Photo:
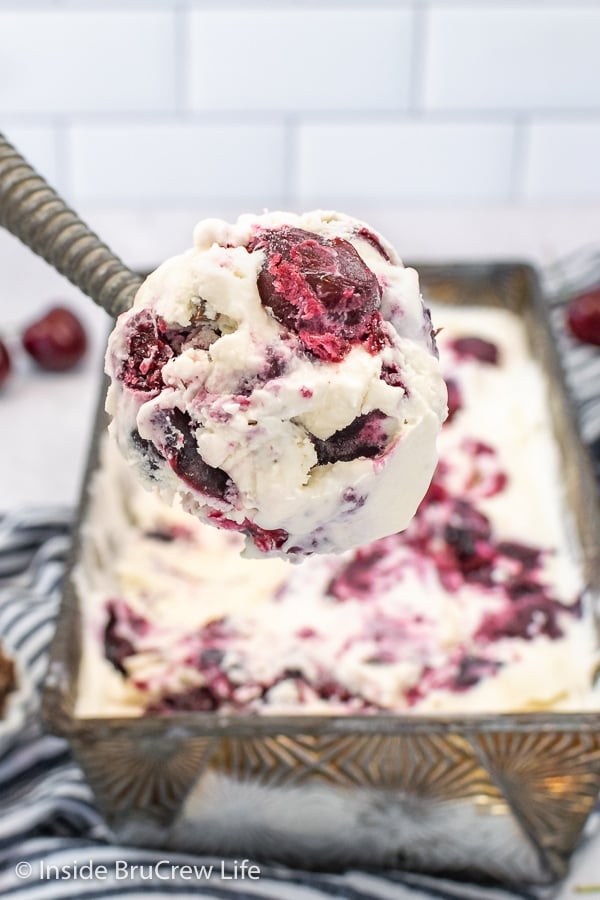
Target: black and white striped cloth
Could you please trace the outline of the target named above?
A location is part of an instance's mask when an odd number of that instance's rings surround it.
[[[549,299],[552,323],[568,384],[578,409],[581,434],[590,449],[600,484],[600,352],[597,347],[579,342],[571,336],[564,326],[565,304],[569,298],[584,290],[600,288],[600,247],[583,248],[583,249],[548,267],[541,273],[543,290]]]
[[[32,900],[154,896],[278,900],[321,900],[332,897],[354,900],[504,900],[515,897],[536,900],[556,896],[557,889],[502,889],[401,872],[372,873],[353,871],[337,874],[307,872],[260,864],[260,880],[235,879],[235,861],[168,853],[169,865],[205,866],[202,875],[163,877],[166,870],[155,866],[166,854],[115,845],[94,803],[92,795],[64,740],[43,732],[39,717],[39,700],[70,539],[73,510],[61,508],[20,511],[0,517],[0,636],[26,678],[22,680],[17,703],[12,704],[8,718],[0,724],[0,896]],[[600,251],[586,251],[545,273],[545,286],[553,304],[553,319],[571,387],[580,407],[582,432],[594,453],[600,476],[600,352],[571,340],[563,329],[563,299],[575,289],[600,282]],[[597,894],[600,898],[600,812],[590,819],[579,855],[598,855]],[[65,867],[61,878],[53,877]],[[87,877],[93,865],[94,878]]]

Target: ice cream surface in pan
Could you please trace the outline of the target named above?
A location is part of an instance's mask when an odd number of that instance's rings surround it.
[[[440,436],[440,464],[424,500],[406,530],[338,555],[315,555],[295,567],[280,559],[253,560],[240,557],[241,534],[214,529],[138,487],[124,461],[112,446],[105,446],[102,466],[96,475],[76,581],[83,608],[83,656],[78,706],[80,715],[137,715],[158,710],[196,710],[221,713],[478,712],[585,708],[597,702],[591,687],[598,653],[583,578],[568,531],[557,448],[550,428],[545,380],[529,354],[521,321],[506,310],[440,307],[433,312],[440,327],[440,361],[449,386],[450,414]]]
[[[164,263],[142,284],[132,308],[120,317],[110,340],[106,360],[112,383],[107,402],[119,448],[145,484],[171,503],[175,499],[202,521],[245,536],[239,545],[246,556],[279,556],[298,560],[314,553],[335,553],[405,529],[427,489],[437,461],[436,440],[446,413],[446,389],[440,373],[431,319],[421,299],[417,272],[404,266],[390,244],[363,223],[338,213],[317,211],[298,216],[287,212],[241,216],[235,224],[209,219],[196,226],[193,249]]]

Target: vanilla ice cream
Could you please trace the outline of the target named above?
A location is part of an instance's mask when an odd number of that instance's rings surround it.
[[[107,402],[119,448],[145,484],[169,502],[180,499],[184,508],[206,523],[244,535],[241,546],[246,556],[276,556],[298,559],[316,553],[335,553],[399,531],[408,525],[431,480],[437,458],[435,442],[446,413],[446,391],[440,372],[430,316],[422,301],[416,271],[404,266],[388,242],[362,223],[341,214],[317,211],[298,216],[286,212],[242,217],[233,226],[219,220],[202,221],[195,230],[193,249],[164,263],[141,286],[132,309],[120,316],[109,343],[106,369],[112,380]]]
[[[440,438],[440,463],[424,501],[406,530],[338,555],[316,555],[293,567],[281,559],[251,560],[239,556],[243,535],[211,528],[139,487],[111,443],[104,446],[102,464],[95,477],[76,582],[82,606],[83,648],[78,705],[78,715],[138,715],[159,710],[196,710],[222,713],[475,712],[586,708],[598,704],[592,679],[598,657],[590,604],[565,510],[558,456],[549,422],[545,379],[528,352],[523,326],[515,315],[505,310],[441,307],[435,310],[442,368],[448,379],[450,413]],[[403,489],[402,482],[387,498],[392,506]]]

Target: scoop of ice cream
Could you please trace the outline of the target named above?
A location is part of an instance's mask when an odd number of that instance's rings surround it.
[[[119,318],[107,348],[107,371],[111,378],[107,406],[120,449],[145,482],[169,501],[179,495],[185,509],[211,524],[246,535],[245,554],[296,558],[315,553],[338,552],[406,528],[428,486],[436,464],[436,438],[446,413],[446,391],[439,369],[430,317],[421,299],[416,271],[405,267],[386,241],[362,223],[341,214],[316,211],[300,216],[284,213],[240,217],[234,226],[219,220],[202,221],[195,230],[193,249],[164,263],[142,284],[132,308]]]

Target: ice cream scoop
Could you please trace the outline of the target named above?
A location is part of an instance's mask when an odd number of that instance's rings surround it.
[[[115,316],[130,305],[142,279],[128,268],[97,236],[27,162],[15,148],[0,133],[0,224],[61,273],[111,315]]]
[[[337,552],[405,528],[426,490],[436,463],[435,440],[446,411],[446,391],[438,369],[431,321],[421,300],[415,271],[404,268],[393,249],[369,227],[339,214],[244,216],[233,226],[212,220],[197,227],[194,250],[161,266],[138,291],[141,278],[130,272],[0,134],[0,223],[114,316],[128,308],[136,295],[134,308],[119,318],[106,361],[113,381],[108,401],[121,449],[144,481],[169,498],[181,494],[185,507],[212,524],[245,534],[246,553],[300,558],[315,552]]]
[[[164,263],[143,283],[130,310],[120,316],[109,342],[106,363],[112,382],[106,404],[120,448],[145,483],[170,501],[180,495],[185,508],[207,523],[244,534],[246,555],[300,558],[315,553],[336,553],[406,528],[427,488],[436,465],[436,438],[446,414],[446,390],[439,369],[430,317],[420,296],[417,272],[404,266],[391,246],[365,224],[340,213],[316,211],[299,216],[288,212],[241,216],[235,224],[209,219],[196,227],[193,249]]]

